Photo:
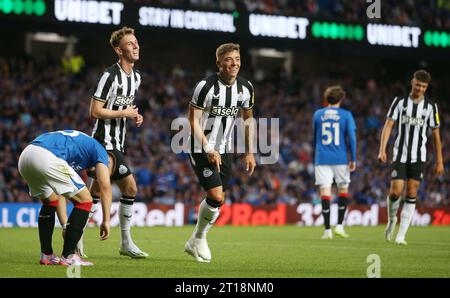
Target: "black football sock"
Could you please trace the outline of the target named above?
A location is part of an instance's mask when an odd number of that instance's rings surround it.
[[[69,255],[74,254],[76,246],[82,235],[85,226],[92,206],[92,202],[87,203],[80,203],[76,204],[71,213],[68,220],[66,234],[64,242],[63,252],[62,254],[66,259]]]
[[[338,197],[338,223],[340,226],[343,222],[347,206],[348,198],[348,194],[342,193],[340,193]]]
[[[330,197],[328,196],[321,196],[322,208],[322,214],[324,218],[324,221],[325,229],[330,229]]]
[[[56,207],[49,204],[44,204],[41,209],[39,214],[38,221],[39,236],[41,247],[41,252],[44,254],[49,255],[53,254],[52,243],[52,236],[54,228],[55,222],[55,217]]]

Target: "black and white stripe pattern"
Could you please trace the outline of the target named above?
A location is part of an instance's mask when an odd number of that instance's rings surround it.
[[[241,108],[246,109],[252,109],[254,104],[254,92],[252,84],[247,80],[239,76],[231,86],[226,84],[220,80],[218,74],[214,74],[196,84],[190,104],[195,107],[203,110],[202,126],[205,135],[208,139],[209,143],[215,147],[215,150],[222,154],[228,151],[231,146],[231,134],[236,116]],[[195,153],[201,153],[202,149],[201,145],[198,141],[191,137],[191,151]]]
[[[393,161],[398,162],[405,163],[426,162],[426,156],[427,128],[437,128],[440,126],[437,105],[425,98],[422,100],[415,102],[408,96],[403,97],[396,97],[393,102],[388,112],[387,117],[398,123],[398,132],[394,147]]]
[[[128,75],[120,66],[118,62],[107,69],[100,78],[96,86],[93,96],[94,99],[104,102],[104,108],[112,110],[122,110],[127,108],[133,104],[138,89],[141,82],[141,76],[135,69]],[[126,127],[127,119],[124,117],[113,119],[97,119],[92,134],[94,138],[104,145],[107,150],[116,149],[123,152],[125,144]]]

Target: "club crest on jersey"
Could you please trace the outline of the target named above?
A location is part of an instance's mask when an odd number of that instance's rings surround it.
[[[119,106],[126,106],[131,105],[134,101],[135,98],[134,95],[126,96],[122,95],[118,95],[115,100],[114,103],[114,105]]]
[[[391,175],[393,179],[394,178],[397,177],[397,171],[395,170],[393,170]]]
[[[419,118],[407,116],[406,115],[402,117],[402,119],[401,123],[403,124],[407,124],[415,126],[424,126],[425,122],[422,118]]]
[[[127,173],[127,169],[124,165],[120,165],[119,168],[119,174],[123,175],[123,174]]]
[[[210,169],[206,168],[204,168],[203,172],[203,176],[206,178],[211,176],[213,173]]]
[[[235,107],[226,107],[216,106],[212,106],[211,111],[211,115],[216,116],[228,116],[235,117],[237,114],[239,110],[239,108]]]

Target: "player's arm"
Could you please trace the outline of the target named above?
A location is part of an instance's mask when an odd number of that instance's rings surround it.
[[[383,162],[383,163],[387,161],[386,147],[395,122],[393,119],[388,118],[386,121],[382,130],[380,142],[379,152],[378,157],[379,161]]]
[[[436,166],[435,167],[435,174],[440,175],[444,173],[444,167],[442,151],[442,146],[441,141],[439,128],[433,128],[432,131],[433,140],[435,149]]]
[[[245,159],[246,169],[250,176],[252,175],[256,166],[256,163],[253,152],[254,129],[254,125],[253,110],[251,109],[242,109],[242,117],[244,121],[244,133],[246,153],[244,159]]]
[[[62,227],[62,233],[63,239],[65,236],[66,226],[68,217],[67,216],[67,207],[66,200],[64,196],[59,196],[59,199],[57,207],[56,206],[56,211],[58,219]]]
[[[189,106],[189,113],[188,117],[191,128],[191,132],[194,138],[201,144],[208,156],[209,163],[215,164],[217,170],[220,172],[221,159],[220,154],[216,151],[214,149],[208,142],[208,140],[204,134],[203,130],[201,126],[201,119],[203,112],[203,110],[191,104]]]
[[[128,118],[137,118],[139,114],[138,113],[138,108],[134,105],[130,106],[123,110],[111,110],[104,107],[105,102],[97,99],[93,97],[91,100],[90,109],[90,117],[97,119],[112,119],[125,117]]]
[[[96,163],[96,180],[98,184],[99,189],[102,208],[103,221],[100,227],[101,233],[101,240],[105,240],[109,237],[110,231],[110,213],[112,198],[112,191],[109,172],[108,167],[102,163]]]
[[[349,168],[350,172],[352,172],[356,170],[356,161],[357,155],[356,157],[357,149],[356,126],[355,122],[351,113],[348,119],[348,138],[350,150],[350,156],[351,160],[349,164]]]

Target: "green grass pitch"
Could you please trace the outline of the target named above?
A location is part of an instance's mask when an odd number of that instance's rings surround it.
[[[377,254],[381,261],[381,277],[450,277],[450,227],[411,227],[407,236],[408,246],[404,247],[384,242],[383,237],[383,226],[373,227],[347,227],[350,238],[344,239],[321,240],[322,227],[301,227],[291,226],[269,227],[215,227],[209,232],[208,241],[213,258],[211,263],[198,263],[183,251],[184,244],[193,229],[193,225],[183,227],[173,227],[133,228],[132,233],[135,241],[141,249],[150,253],[150,258],[135,260],[118,254],[119,234],[118,228],[112,229],[112,237],[104,242],[98,241],[98,228],[88,228],[85,237],[86,254],[95,265],[89,268],[82,267],[80,274],[82,278],[109,277],[146,277],[173,278],[225,277],[236,278],[260,277],[267,278],[290,277],[365,277],[369,264],[367,260],[368,255]],[[0,229],[0,277],[66,277],[66,268],[59,266],[38,266],[39,254],[38,229],[10,228],[12,229]],[[61,229],[56,228],[54,235],[54,250],[59,254],[62,246]]]

